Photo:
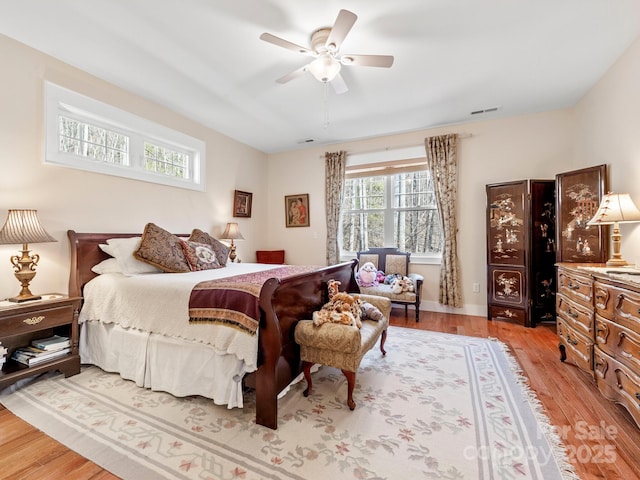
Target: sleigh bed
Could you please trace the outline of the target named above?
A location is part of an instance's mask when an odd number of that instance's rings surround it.
[[[99,246],[109,239],[137,237],[141,234],[105,233],[78,233],[69,229],[71,263],[68,294],[86,297],[80,313],[81,325],[81,354],[85,363],[94,363],[108,371],[117,371],[125,378],[135,380],[139,385],[166,391],[178,396],[199,394],[213,398],[216,403],[227,403],[206,392],[217,390],[208,388],[215,382],[215,371],[228,368],[237,368],[236,380],[245,386],[255,388],[256,406],[256,423],[273,429],[277,428],[277,398],[301,372],[299,349],[294,340],[294,328],[299,319],[308,318],[327,301],[327,281],[333,279],[340,281],[345,291],[358,291],[354,276],[356,261],[318,268],[306,273],[300,273],[278,278],[269,278],[262,284],[257,297],[259,324],[252,347],[244,334],[231,327],[220,325],[197,325],[184,327],[208,333],[209,329],[225,329],[226,339],[239,338],[242,345],[238,347],[231,344],[221,353],[219,345],[213,345],[208,339],[188,338],[181,334],[173,335],[171,329],[156,331],[154,327],[131,327],[130,323],[111,320],[105,322],[98,318],[88,318],[87,311],[99,311],[89,306],[112,302],[122,309],[126,303],[118,299],[94,299],[100,283],[107,284],[116,274],[99,275],[91,269],[109,257]],[[137,293],[138,284],[150,279],[164,289],[170,276],[183,283],[190,273],[169,274],[162,273],[124,279],[143,304],[148,298]],[[136,309],[131,315],[139,316],[143,325],[152,325],[154,312],[176,312],[170,295],[161,293],[163,305],[154,305],[153,309]],[[242,361],[240,368],[234,351],[255,347],[255,366],[249,369]],[[251,265],[229,264],[229,275],[251,270]],[[176,318],[175,322],[187,322],[189,314],[185,313]],[[257,265],[257,269],[284,268],[276,265],[263,266]],[[198,282],[202,279],[202,272],[193,272]],[[232,362],[215,365],[219,358]],[[230,407],[243,405],[240,397],[239,404],[230,403]],[[101,277],[87,287],[88,283],[97,276]]]

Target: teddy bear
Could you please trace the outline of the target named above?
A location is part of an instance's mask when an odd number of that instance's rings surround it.
[[[313,322],[315,326],[320,326],[325,323],[335,323],[362,328],[361,318],[363,309],[363,304],[358,295],[351,295],[345,292],[338,292],[333,294],[329,302],[323,305],[320,311],[313,312]]]
[[[372,286],[376,284],[377,270],[375,266],[372,262],[366,262],[361,267],[358,272],[358,284],[361,286]]]

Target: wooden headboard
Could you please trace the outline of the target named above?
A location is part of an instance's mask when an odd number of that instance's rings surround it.
[[[69,296],[82,296],[82,290],[85,284],[97,275],[90,269],[103,260],[111,257],[99,248],[99,244],[104,244],[109,238],[121,238],[140,237],[143,233],[78,233],[72,230],[68,230],[67,234],[70,242],[70,257]],[[189,234],[178,234],[178,236],[185,237],[189,237]]]

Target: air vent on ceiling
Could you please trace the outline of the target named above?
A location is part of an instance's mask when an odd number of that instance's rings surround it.
[[[310,139],[312,138],[308,139],[302,139],[297,141],[298,144],[313,143],[314,141],[314,139]]]
[[[482,109],[476,110],[469,113],[472,115],[474,115],[488,113],[497,111],[501,107],[497,106],[494,106],[496,107],[490,107]]]

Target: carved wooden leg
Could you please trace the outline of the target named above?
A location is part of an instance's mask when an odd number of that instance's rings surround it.
[[[384,329],[382,332],[381,336],[380,345],[380,351],[382,352],[383,356],[386,355],[386,350],[385,352],[384,346],[386,341],[387,333],[387,329]]]
[[[353,391],[355,386],[356,380],[356,372],[347,371],[342,369],[342,372],[347,379],[348,393],[347,399],[347,403],[350,409],[351,410],[355,410],[356,404],[353,399]]]
[[[564,345],[561,343],[559,344],[560,356],[561,354],[560,359],[561,362],[565,362],[566,358],[566,352],[565,345]]]
[[[302,365],[305,379],[307,383],[307,387],[304,391],[303,394],[306,398],[307,397],[311,394],[312,388],[312,384],[311,373],[310,371],[314,363],[305,361],[303,361]]]

